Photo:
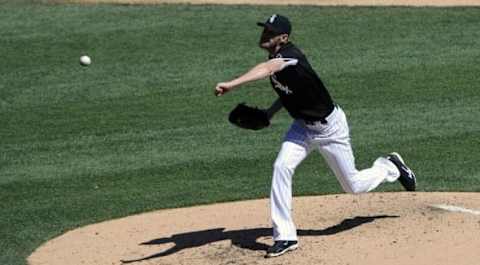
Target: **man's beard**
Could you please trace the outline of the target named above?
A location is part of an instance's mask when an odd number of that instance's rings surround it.
[[[260,41],[259,43],[259,47],[265,49],[269,49],[272,45],[269,40],[265,42]]]
[[[262,34],[259,41],[259,46],[262,48],[269,50],[273,48],[274,44],[272,41],[272,40],[277,34],[271,31],[264,30],[262,33]]]
[[[271,38],[266,40],[265,41],[262,37],[259,42],[259,47],[268,51],[271,53],[273,53],[275,50],[276,46],[272,39]]]
[[[271,40],[274,36],[273,36],[269,34],[262,34],[260,38],[260,44],[270,42]]]

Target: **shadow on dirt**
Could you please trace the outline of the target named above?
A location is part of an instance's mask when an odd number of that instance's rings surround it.
[[[272,236],[272,228],[259,228],[225,231],[225,227],[207,230],[197,231],[179,234],[175,234],[170,237],[160,238],[141,243],[140,245],[159,245],[169,243],[176,243],[172,248],[150,256],[131,260],[122,260],[121,263],[131,263],[153,259],[170,255],[185,249],[199,247],[215,242],[226,240],[230,240],[235,246],[245,249],[257,251],[266,250],[269,246],[265,244],[257,242],[258,238]],[[340,223],[334,226],[329,227],[325,229],[313,230],[298,229],[297,233],[299,237],[308,236],[327,236],[343,232],[354,228],[366,223],[374,222],[376,219],[391,218],[397,218],[400,216],[381,215],[376,216],[358,216],[354,218],[344,220]]]

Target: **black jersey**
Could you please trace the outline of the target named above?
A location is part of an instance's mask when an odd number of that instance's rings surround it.
[[[290,61],[289,66],[274,74],[269,78],[274,89],[279,96],[282,104],[293,118],[298,119],[303,119],[309,121],[315,121],[322,120],[331,113],[334,108],[333,102],[326,88],[307,60],[304,54],[296,47],[291,43],[286,43],[275,55],[270,55],[270,59],[275,58],[284,58]]]

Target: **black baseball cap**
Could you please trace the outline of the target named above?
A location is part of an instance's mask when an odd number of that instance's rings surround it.
[[[284,16],[276,14],[274,14],[267,19],[266,22],[258,22],[257,25],[268,29],[278,34],[289,34],[290,36],[291,30],[291,24],[288,18]]]

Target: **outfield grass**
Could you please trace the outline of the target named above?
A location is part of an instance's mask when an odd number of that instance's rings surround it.
[[[276,116],[270,129],[257,132],[246,132],[230,126],[225,118],[229,110],[239,101],[266,107],[275,97],[267,81],[258,82],[220,98],[212,97],[215,83],[234,77],[266,57],[256,46],[259,30],[254,23],[276,12],[290,16],[293,23],[293,40],[306,54],[348,116],[358,167],[367,167],[378,156],[394,150],[402,153],[419,177],[420,191],[480,191],[479,155],[480,139],[478,76],[480,69],[480,8],[401,8],[239,7],[170,5],[160,6],[140,6],[11,4],[2,2],[0,9],[0,199],[0,265],[23,265],[27,256],[43,242],[69,229],[102,220],[155,209],[268,196],[272,164],[290,120],[285,111]],[[319,155],[312,155],[297,170],[294,187],[296,195],[341,193],[339,185]],[[77,60],[85,52],[93,58],[93,65],[82,69]],[[385,185],[378,191],[400,191],[400,185]]]

